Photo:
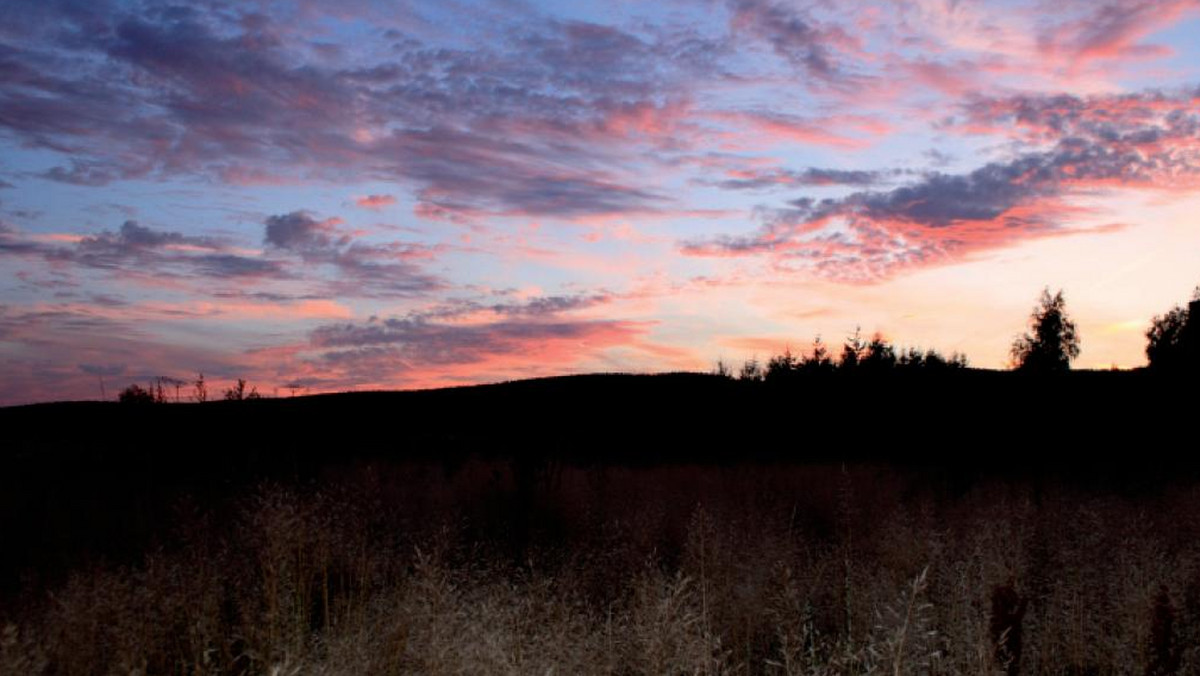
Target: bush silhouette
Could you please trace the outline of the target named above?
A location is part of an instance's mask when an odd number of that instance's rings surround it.
[[[763,381],[764,377],[764,370],[756,357],[752,357],[744,362],[739,372],[738,379],[742,381],[753,382]]]
[[[1034,308],[1030,318],[1030,331],[1017,338],[1011,347],[1010,354],[1015,368],[1020,371],[1035,373],[1063,372],[1069,370],[1071,361],[1081,353],[1078,329],[1065,312],[1065,301],[1061,290],[1052,296],[1047,287],[1042,293],[1038,306]]]
[[[239,378],[235,386],[225,390],[223,394],[223,398],[228,401],[241,401],[261,398],[256,387],[252,387],[248,393],[246,389],[247,382],[243,379]]]
[[[121,391],[118,396],[118,401],[123,404],[151,404],[156,403],[156,398],[154,394],[151,390],[142,388],[136,384],[132,384]]]
[[[728,379],[733,379],[733,372],[731,366],[722,359],[718,359],[711,374]]]

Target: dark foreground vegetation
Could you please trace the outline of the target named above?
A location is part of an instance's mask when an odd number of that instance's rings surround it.
[[[1049,375],[952,369],[830,371],[762,381],[700,375],[572,377],[452,390],[216,401],[188,405],[59,404],[0,409],[0,435],[6,471],[0,474],[0,673],[360,674],[419,673],[1185,674],[1200,668],[1200,465],[1193,456],[1195,395],[1182,380],[1149,372],[1072,372]]]

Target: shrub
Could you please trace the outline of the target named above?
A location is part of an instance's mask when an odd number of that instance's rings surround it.
[[[234,387],[225,390],[223,394],[224,399],[228,401],[240,401],[261,398],[256,387],[252,387],[248,393],[246,389],[247,382],[243,379],[239,378]]]
[[[118,396],[118,401],[123,404],[152,404],[157,402],[154,394],[151,390],[142,388],[136,384],[132,384],[121,391]]]

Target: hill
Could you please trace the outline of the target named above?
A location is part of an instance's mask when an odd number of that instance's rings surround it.
[[[1075,371],[1060,377],[1040,378],[1013,373],[970,369],[941,375],[858,375],[799,378],[783,384],[741,382],[704,374],[623,375],[603,374],[559,377],[426,391],[363,392],[202,404],[138,406],[104,402],[69,402],[0,408],[0,437],[7,465],[25,478],[38,473],[153,472],[187,475],[263,473],[371,458],[426,458],[447,460],[466,455],[546,455],[566,461],[630,463],[767,460],[882,460],[890,462],[982,463],[1015,462],[1089,464],[1099,457],[1097,443],[1108,449],[1137,449],[1138,459],[1178,460],[1167,438],[1185,428],[1198,399],[1194,390],[1144,372]],[[983,448],[1003,449],[1004,459],[990,458]]]

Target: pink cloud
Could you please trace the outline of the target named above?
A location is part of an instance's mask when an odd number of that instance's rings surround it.
[[[909,75],[928,87],[956,97],[961,96],[971,91],[979,89],[985,84],[974,68],[974,64],[966,61],[959,61],[952,64],[948,64],[938,61],[921,59],[908,63],[905,67]]]
[[[108,305],[91,303],[43,303],[29,306],[28,311],[46,315],[61,314],[99,319],[116,322],[185,322],[195,320],[214,320],[233,322],[254,319],[269,321],[287,321],[349,319],[354,315],[346,305],[327,299],[304,299],[291,301],[257,302],[223,299],[218,301],[208,300],[196,300],[172,302],[152,301]]]
[[[430,387],[571,372],[579,369],[592,370],[607,350],[619,347],[642,348],[645,332],[650,324],[618,320],[539,319],[454,324],[400,321],[375,325],[347,325],[314,332],[314,347],[323,350],[318,357],[308,360],[309,366],[331,382],[358,383],[366,387]],[[388,379],[378,379],[381,373],[389,374]]]
[[[859,150],[874,144],[874,137],[885,135],[891,131],[891,125],[879,119],[865,116],[834,116],[823,118],[805,118],[781,113],[738,111],[717,111],[704,114],[708,118],[731,125],[738,132],[730,135],[725,145],[731,148],[743,148],[755,143],[767,146],[773,146],[784,140],[808,145],[848,150]],[[868,136],[850,135],[846,131],[855,131]]]
[[[1159,29],[1177,22],[1186,13],[1195,13],[1198,9],[1194,0],[1116,0],[1102,3],[1077,3],[1079,17],[1047,25],[1039,39],[1039,50],[1043,56],[1059,59],[1068,64],[1069,71],[1076,72],[1094,61],[1137,60],[1164,55],[1170,52],[1159,46],[1139,43]]]
[[[368,209],[378,210],[396,204],[397,200],[394,196],[386,194],[378,195],[372,194],[355,198],[355,204],[360,207]]]

